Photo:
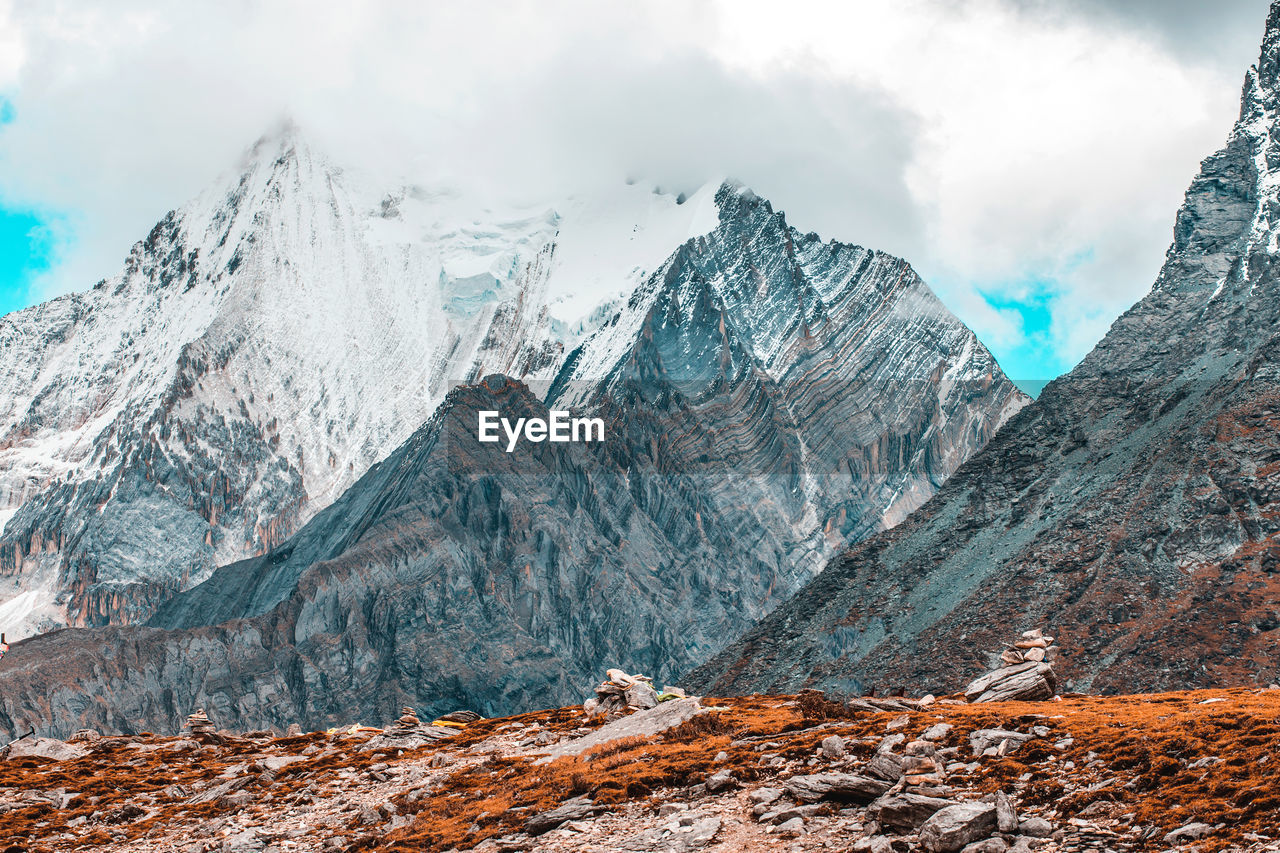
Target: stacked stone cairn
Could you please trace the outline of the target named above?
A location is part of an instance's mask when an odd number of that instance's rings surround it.
[[[216,737],[216,730],[214,725],[208,717],[204,709],[201,708],[190,714],[187,719],[187,728],[191,731],[192,735],[198,738],[207,738]]]
[[[400,717],[384,730],[367,741],[359,750],[365,752],[388,748],[401,749],[414,749],[433,741],[446,739],[455,736],[468,724],[484,719],[480,714],[469,710],[455,711],[444,715],[425,725],[412,707],[403,706]]]
[[[404,706],[400,717],[386,730],[386,734],[393,737],[405,737],[417,734],[422,725],[413,708]]]
[[[1055,661],[1058,653],[1058,647],[1054,646],[1054,637],[1045,635],[1041,629],[1033,629],[1023,633],[1017,641],[1002,652],[1000,659],[1005,666],[1014,666],[1027,662],[1043,662],[1051,664]]]
[[[384,733],[385,737],[392,739],[441,739],[452,737],[468,724],[483,719],[480,714],[467,710],[455,711],[437,718],[429,725],[423,724],[412,707],[402,707],[402,715]]]
[[[1011,645],[1004,650],[1000,657],[1001,666],[970,683],[965,690],[966,699],[971,702],[1012,701],[1038,701],[1052,698],[1056,694],[1057,680],[1052,665],[1059,650],[1053,645],[1054,637],[1045,635],[1039,628],[1025,632]]]
[[[619,669],[608,669],[606,680],[595,689],[596,696],[587,700],[584,704],[584,709],[589,717],[600,715],[612,716],[635,710],[642,710],[655,707],[660,701],[659,695],[652,685],[652,681],[649,677],[641,675],[630,675]],[[664,696],[672,693],[669,687]]]

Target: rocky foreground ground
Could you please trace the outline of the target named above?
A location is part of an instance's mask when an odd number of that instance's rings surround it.
[[[82,736],[70,743],[30,739],[0,755],[0,851],[26,851],[517,851],[860,851],[961,850],[984,853],[1012,850],[1280,850],[1280,690],[1235,689],[1114,697],[1069,696],[1047,701],[966,704],[963,700],[860,699],[843,705],[818,695],[673,699],[641,712],[591,716],[577,707],[464,723],[425,725],[408,716],[385,731],[358,727],[281,737],[271,733],[230,734],[199,723],[193,736]]]

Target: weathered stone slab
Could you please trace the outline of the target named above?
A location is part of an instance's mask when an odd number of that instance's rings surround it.
[[[795,799],[800,802],[814,802],[824,799],[869,803],[886,792],[892,786],[888,781],[847,773],[822,773],[818,774],[792,777],[784,783],[785,790]]]
[[[590,734],[578,739],[562,741],[548,749],[544,758],[539,759],[539,764],[564,755],[577,755],[612,741],[629,737],[645,737],[658,734],[684,722],[705,711],[697,698],[685,698],[660,703],[655,707],[634,713],[611,722]]]
[[[1033,661],[1013,666],[1005,667],[986,674],[970,683],[965,690],[966,699],[971,702],[1016,701],[1037,701],[1051,698],[1056,693],[1056,678],[1051,667],[1047,663]]]
[[[891,782],[895,782],[903,776],[903,757],[886,751],[873,756],[865,767],[866,772],[873,776]]]
[[[868,815],[883,827],[902,833],[908,833],[917,829],[937,812],[956,803],[950,800],[908,793],[904,793],[895,796],[885,797],[875,801],[868,809]]]
[[[1002,729],[983,729],[972,732],[969,736],[969,741],[975,756],[982,756],[990,747],[1000,750],[1003,744],[1003,754],[1010,754],[1018,749],[1027,742],[1035,738],[1034,734]]]
[[[8,746],[5,752],[5,757],[11,760],[22,758],[36,757],[61,761],[73,760],[86,755],[89,751],[88,747],[81,743],[68,743],[52,738],[37,737],[20,740]]]
[[[997,815],[995,805],[986,803],[962,803],[939,810],[921,826],[919,836],[921,846],[930,853],[954,853],[969,844],[993,835],[997,829]]]
[[[584,796],[567,801],[555,809],[532,816],[526,822],[524,828],[529,835],[540,835],[557,828],[568,821],[581,819],[593,816],[603,809],[595,804],[588,798]]]

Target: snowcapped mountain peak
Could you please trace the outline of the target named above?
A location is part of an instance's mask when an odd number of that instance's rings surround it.
[[[831,342],[844,339],[864,357],[894,371],[899,381],[931,381],[940,368],[935,345],[963,360],[940,369],[958,380],[988,378],[1000,374],[991,355],[937,298],[906,261],[858,246],[823,240],[816,234],[798,232],[769,202],[738,181],[724,181],[701,190],[714,205],[716,226],[691,237],[607,316],[571,357],[555,388],[559,403],[582,404],[597,390],[590,381],[610,375],[616,379],[659,369],[651,364],[636,366],[636,341],[643,341],[648,359],[662,352],[661,373],[674,381],[706,379],[707,350],[690,346],[690,325],[710,324],[699,336],[705,347],[724,348],[725,363],[747,364],[776,379]],[[652,349],[659,328],[684,329],[676,338],[681,349]],[[1006,418],[1026,401],[1014,394]],[[855,341],[859,331],[876,332],[871,340]]]
[[[735,178],[726,178],[720,181],[716,191],[716,201],[722,212],[734,209],[729,206],[729,201],[735,201],[748,205],[756,205],[763,204],[768,212],[773,213],[772,206],[769,201],[756,194],[749,186]]]
[[[430,416],[450,386],[493,372],[533,378],[552,376],[569,350],[601,320],[600,302],[624,297],[682,241],[715,227],[713,187],[683,199],[640,182],[544,205],[485,205],[449,187],[383,184],[358,169],[339,167],[289,123],[255,142],[235,170],[165,217],[130,252],[120,273],[93,288],[0,318],[0,567],[0,620],[14,637],[55,626],[138,620],[175,590],[201,580],[214,566],[269,549],[326,505]]]
[[[579,320],[604,300],[618,300],[630,294],[644,276],[661,266],[678,245],[709,232],[720,222],[717,198],[718,183],[707,183],[689,196],[669,194],[649,184],[637,182],[616,187],[596,196],[571,198],[557,207],[557,267],[547,299],[553,317],[568,324]]]
[[[379,181],[367,172],[335,163],[286,123],[254,143],[236,170],[166,216],[132,249],[120,273],[91,289],[0,318],[0,600],[0,622],[16,637],[54,627],[142,621],[175,592],[204,580],[215,567],[267,552],[328,506],[434,413],[450,387],[491,374],[550,381],[566,403],[589,404],[595,389],[648,369],[674,380],[783,382],[826,358],[853,359],[886,376],[894,370],[1003,379],[985,351],[899,259],[798,233],[763,199],[738,182],[716,180],[685,194],[636,180],[540,204],[499,204],[445,185]],[[920,465],[921,479],[881,503],[912,506],[956,460]],[[995,419],[986,425],[957,416],[953,424],[983,438],[1021,402],[1000,385]],[[954,409],[950,379],[920,386]],[[940,441],[957,460],[976,445],[964,437]],[[907,317],[900,309],[908,296],[934,309]]]
[[[836,548],[893,525],[930,498],[944,480],[1026,402],[966,327],[942,308],[903,260],[794,231],[766,201],[733,184],[714,183],[683,199],[633,183],[603,200],[577,197],[542,211],[486,213],[491,230],[454,242],[454,231],[433,231],[439,197],[409,193],[368,227],[435,234],[455,283],[439,292],[474,299],[473,317],[509,288],[521,299],[497,304],[482,339],[458,337],[479,354],[464,361],[478,370],[514,353],[545,356],[560,343],[544,325],[516,322],[558,295],[577,297],[580,288],[618,288],[619,299],[592,313],[594,323],[541,399],[509,369],[455,389],[424,425],[289,539],[257,557],[223,565],[205,582],[166,599],[149,622],[164,632],[120,630],[114,637],[157,636],[166,648],[182,649],[169,680],[193,686],[182,707],[213,703],[246,720],[323,703],[323,713],[351,716],[353,697],[404,696],[419,706],[495,707],[577,695],[600,659],[619,660],[667,679],[707,658],[729,637],[804,586]],[[547,417],[549,401],[585,406],[606,425],[606,442],[532,443],[521,452],[470,439],[481,412],[499,409],[505,417]],[[358,422],[363,399],[380,407],[396,397],[380,392],[342,403],[356,377],[342,379],[348,358],[334,358],[319,412],[295,417],[322,437]],[[540,233],[552,236],[512,281],[501,273],[495,233]],[[151,720],[169,712],[138,666],[94,695],[127,693]],[[353,673],[317,693],[295,685],[298,667]],[[210,671],[234,687],[234,695],[205,693]],[[561,361],[558,350],[540,362],[521,361],[525,377]],[[217,624],[218,643],[187,642]],[[314,480],[287,452],[276,460]],[[275,403],[298,389],[278,384]],[[303,387],[306,373],[282,372]]]
[[[291,116],[283,116],[275,126],[266,130],[243,154],[240,164],[240,171],[248,171],[250,165],[254,160],[277,159],[288,151],[300,147],[307,148],[307,141],[300,125]]]

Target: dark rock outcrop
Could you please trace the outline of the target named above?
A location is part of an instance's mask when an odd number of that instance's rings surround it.
[[[954,804],[951,800],[911,793],[901,793],[894,795],[887,795],[875,801],[868,809],[868,816],[875,820],[883,827],[894,831],[911,832],[916,830],[935,813],[942,809]]]
[[[1008,631],[1052,622],[1066,658],[1056,666],[1063,688],[1106,692],[1276,681],[1280,552],[1280,220],[1280,5],[1272,5],[1260,62],[1247,75],[1240,118],[1223,149],[1206,159],[1186,194],[1163,269],[1150,293],[1116,321],[1101,343],[1068,375],[1052,383],[908,521],[845,552],[802,592],[688,680],[692,686],[719,693],[795,690],[808,685],[851,694],[893,684],[950,693],[987,668]]]

